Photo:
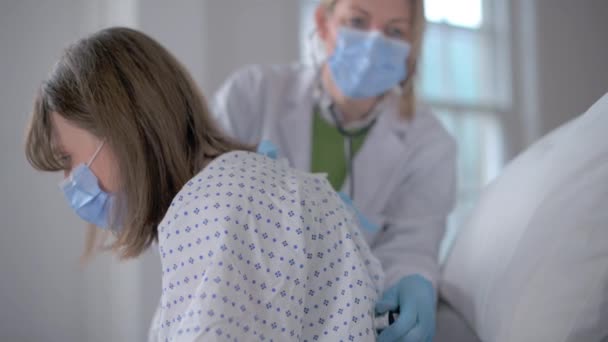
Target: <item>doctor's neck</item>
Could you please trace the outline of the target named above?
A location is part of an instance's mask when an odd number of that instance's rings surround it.
[[[341,124],[344,125],[363,119],[368,115],[379,100],[380,100],[381,96],[372,98],[360,99],[349,98],[342,93],[336,85],[332,78],[327,65],[324,65],[321,74],[321,78],[324,89],[328,92],[339,111],[342,115],[342,120]]]

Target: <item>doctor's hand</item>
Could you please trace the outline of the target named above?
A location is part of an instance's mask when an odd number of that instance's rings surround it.
[[[256,153],[257,151],[257,153],[276,160],[278,157],[278,149],[276,145],[270,141],[268,140],[264,140],[260,142],[260,143],[257,147]]]
[[[389,311],[399,311],[399,316],[395,322],[381,332],[377,340],[379,342],[431,342],[435,334],[436,318],[436,294],[431,282],[419,275],[411,275],[403,278],[395,285],[384,293],[382,297],[376,304],[375,309],[377,314],[383,314]]]

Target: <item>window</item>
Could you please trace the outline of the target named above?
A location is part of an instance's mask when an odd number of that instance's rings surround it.
[[[443,260],[457,232],[477,202],[481,189],[497,175],[503,164],[502,116],[510,110],[511,105],[508,39],[505,28],[505,9],[497,7],[504,2],[495,0],[425,0],[425,15],[427,19],[427,27],[421,61],[418,90],[423,101],[429,104],[446,128],[457,141],[459,150],[457,206],[451,216],[441,253]]]
[[[304,62],[310,63],[314,61],[318,52],[315,47],[316,39],[314,39],[315,30],[314,23],[314,12],[319,3],[319,0],[299,0],[300,4],[300,21],[299,25],[300,39],[300,59]]]
[[[459,150],[457,206],[451,216],[441,254],[443,259],[456,234],[457,228],[461,226],[477,202],[481,189],[497,175],[503,164],[502,116],[509,112],[511,104],[508,36],[505,24],[507,20],[504,1],[492,0],[425,0],[425,12],[427,26],[419,72],[418,95],[435,113],[457,142]],[[314,57],[317,50],[315,46],[313,13],[319,1],[311,0],[301,0],[301,56],[303,61],[319,60],[322,56]]]
[[[425,16],[429,22],[438,23],[444,23],[456,26],[464,27],[473,29],[477,29],[481,27],[483,17],[482,4],[482,0],[461,0],[457,1],[449,0],[425,0]]]

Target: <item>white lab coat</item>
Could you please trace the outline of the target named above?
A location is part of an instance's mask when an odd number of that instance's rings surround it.
[[[386,101],[392,101],[380,115],[354,160],[355,205],[374,223],[383,227],[376,233],[365,232],[366,238],[376,256],[382,263],[386,276],[385,284],[388,288],[404,276],[417,273],[429,279],[436,287],[439,274],[438,249],[445,230],[446,218],[453,206],[455,191],[455,142],[430,112],[419,109],[410,122],[399,119],[397,96]],[[318,73],[315,67],[299,64],[278,66],[251,66],[237,72],[229,78],[213,98],[212,110],[227,133],[246,143],[254,145],[265,139],[272,141],[279,149],[279,154],[287,158],[294,168],[310,171],[313,108],[315,100],[314,92],[318,89]],[[349,179],[346,179],[343,191],[348,192]]]

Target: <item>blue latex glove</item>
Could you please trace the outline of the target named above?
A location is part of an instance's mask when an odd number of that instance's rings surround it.
[[[435,334],[436,318],[436,294],[431,282],[419,275],[411,275],[403,278],[395,285],[384,293],[382,297],[377,303],[375,307],[376,313],[381,315],[389,311],[399,311],[399,316],[395,322],[381,332],[377,340],[379,342],[431,342]]]
[[[263,140],[258,146],[257,149],[257,153],[268,157],[272,159],[277,159],[278,155],[278,149],[271,141],[267,140]]]

